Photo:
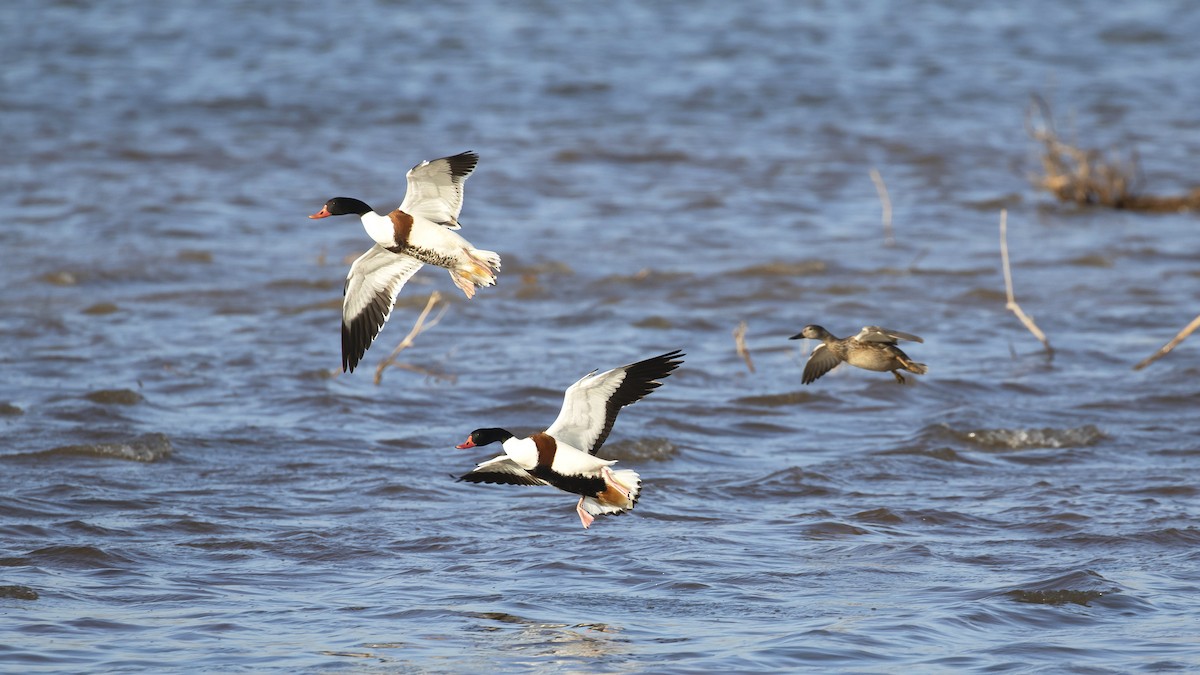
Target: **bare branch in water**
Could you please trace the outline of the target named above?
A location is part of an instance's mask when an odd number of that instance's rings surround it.
[[[755,373],[755,368],[752,362],[750,354],[745,342],[745,337],[748,327],[747,322],[743,321],[733,330],[733,335],[735,342],[735,348],[738,355],[743,359],[751,373]]]
[[[1141,361],[1132,368],[1135,370],[1139,370],[1147,366],[1165,355],[1171,351],[1179,344],[1198,328],[1200,328],[1200,315],[1198,315],[1170,341],[1150,356]]]
[[[885,246],[890,247],[895,245],[894,233],[892,223],[892,204],[886,186],[880,173],[877,169],[873,168],[869,172],[878,194],[882,207],[882,213],[881,217],[884,230],[885,240]]]
[[[378,364],[374,376],[374,383],[379,386],[384,370],[389,367],[398,367],[428,373],[428,371],[411,366],[400,365],[396,361],[396,357],[404,350],[413,345],[417,335],[437,324],[450,305],[445,304],[432,320],[427,321],[430,312],[441,300],[441,294],[435,290],[430,296],[425,306],[407,335],[403,338],[389,356]]]
[[[1000,222],[1000,245],[1007,299],[1006,308],[1012,311],[1026,327],[1043,345],[1047,352],[1048,358],[1053,358],[1053,351],[1046,336],[1034,322],[1032,318],[1025,314],[1015,299],[1012,277],[1009,260],[1007,240],[1007,210],[1002,208]]]

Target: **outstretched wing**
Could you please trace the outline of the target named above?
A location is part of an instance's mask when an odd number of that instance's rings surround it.
[[[342,324],[342,353],[343,371],[352,372],[389,317],[398,293],[404,285],[423,265],[421,261],[404,254],[397,254],[377,244],[353,262],[348,273],[344,289]]]
[[[478,163],[478,155],[470,151],[456,155],[422,162],[407,172],[407,186],[404,199],[399,208],[403,212],[439,223],[451,229],[459,229],[458,218],[463,203],[463,185]]]
[[[838,365],[842,360],[823,344],[816,347],[811,354],[805,366],[802,377],[802,384],[809,384],[824,375]]]
[[[457,479],[465,482],[538,486],[536,485],[550,485],[546,481],[536,478],[518,465],[505,455],[501,455],[477,465],[475,469]]]
[[[621,408],[639,400],[661,385],[660,380],[666,377],[682,363],[683,352],[676,350],[665,354],[597,374],[594,372],[582,378],[566,390],[561,412],[546,432],[561,442],[595,455],[608,436]]]
[[[923,343],[923,339],[918,336],[900,331],[893,330],[877,326],[865,326],[853,339],[862,342],[871,342],[895,344],[899,340],[906,340]]]

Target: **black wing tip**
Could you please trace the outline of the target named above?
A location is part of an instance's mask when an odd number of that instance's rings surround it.
[[[667,376],[684,363],[682,358],[686,355],[680,348],[672,351],[628,365],[626,370],[654,370],[655,374],[651,375],[651,379],[656,379]]]
[[[379,326],[368,330],[362,314],[354,320],[353,325],[348,327],[344,322],[342,326],[342,357],[343,371],[352,373],[379,332]]]
[[[458,154],[443,158],[449,163],[451,176],[456,177],[465,177],[472,173],[478,164],[479,158],[478,154],[473,151],[468,150]]]

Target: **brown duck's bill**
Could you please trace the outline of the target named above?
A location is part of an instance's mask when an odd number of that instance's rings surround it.
[[[329,212],[327,207],[323,207],[322,210],[317,213],[308,216],[308,218],[313,219],[318,219],[328,217],[332,215]]]

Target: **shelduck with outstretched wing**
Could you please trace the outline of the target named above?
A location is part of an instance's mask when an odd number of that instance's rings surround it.
[[[460,229],[458,218],[462,207],[464,182],[478,164],[478,156],[470,151],[421,163],[408,171],[406,194],[399,208],[382,216],[361,200],[347,197],[337,197],[326,202],[321,211],[308,217],[315,219],[356,213],[376,244],[351,265],[345,284],[342,319],[342,370],[352,372],[389,317],[398,294],[406,282],[426,263],[446,268],[455,284],[469,299],[474,296],[476,287],[494,285],[501,260],[495,252],[478,249],[454,231]]]
[[[501,442],[505,453],[483,462],[458,480],[470,482],[521,485],[549,485],[580,496],[576,509],[584,528],[589,528],[596,515],[620,514],[634,507],[640,495],[641,477],[632,470],[611,470],[615,460],[605,460],[594,456],[607,438],[621,409],[641,399],[661,385],[661,381],[682,363],[683,352],[678,350],[597,374],[595,370],[567,388],[561,411],[551,427],[523,439],[502,428],[482,428],[474,430],[465,442],[455,447],[464,449]]]

